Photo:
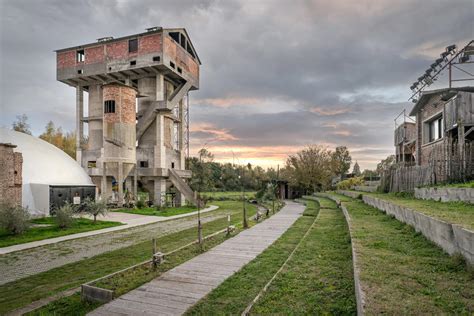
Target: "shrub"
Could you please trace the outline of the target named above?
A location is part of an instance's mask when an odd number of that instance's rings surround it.
[[[21,234],[29,228],[29,222],[30,216],[27,209],[20,206],[10,205],[4,204],[0,206],[0,227],[4,229],[8,232],[12,234]]]
[[[66,228],[70,227],[73,223],[74,219],[73,218],[73,214],[75,211],[74,206],[69,203],[67,203],[60,207],[60,208],[56,209],[55,216],[55,220],[58,226],[63,229]]]
[[[84,205],[85,203],[84,211],[94,217],[94,223],[96,222],[96,218],[98,215],[102,215],[102,216],[106,215],[108,211],[106,201],[101,199],[97,200],[98,201],[88,198],[86,198]]]
[[[145,202],[141,199],[139,198],[136,204],[137,208],[141,209],[145,207]]]
[[[363,177],[354,177],[342,181],[337,184],[336,187],[339,190],[347,190],[353,187],[354,186],[363,185],[364,183]]]

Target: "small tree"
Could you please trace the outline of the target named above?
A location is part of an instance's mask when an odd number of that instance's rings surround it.
[[[66,203],[55,211],[55,219],[58,226],[63,229],[66,228],[70,227],[73,223],[74,219],[73,218],[73,214],[75,210],[74,206],[67,202]]]
[[[30,126],[27,122],[28,118],[26,114],[16,116],[17,120],[12,123],[12,130],[19,132],[25,133],[26,134],[31,135]]]
[[[29,228],[29,221],[30,217],[29,213],[27,209],[20,206],[7,204],[2,204],[0,207],[0,228],[4,229],[8,232],[12,234],[21,234]]]
[[[361,174],[360,167],[357,161],[356,162],[354,165],[352,174],[353,173],[356,176],[360,176]]]
[[[108,213],[106,201],[101,199],[97,200],[98,201],[88,198],[87,198],[84,203],[85,207],[84,206],[84,211],[94,217],[94,224],[96,221],[96,219],[98,215],[100,215],[104,216]]]

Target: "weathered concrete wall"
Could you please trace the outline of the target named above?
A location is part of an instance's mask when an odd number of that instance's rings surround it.
[[[474,265],[474,232],[461,227],[458,225],[448,223],[431,217],[413,210],[409,208],[397,205],[387,201],[370,196],[364,194],[363,201],[367,204],[377,208],[393,216],[398,220],[414,227],[417,232],[421,232],[425,237],[439,246],[450,255],[459,253],[472,265]]]
[[[9,144],[0,144],[0,203],[5,203],[17,205],[21,205],[22,199],[22,167],[23,161],[22,154],[13,151],[16,146]]]
[[[339,194],[347,196],[352,198],[359,199],[361,196],[362,195],[358,192],[351,191],[345,190],[337,190],[336,192]]]
[[[358,191],[367,192],[376,192],[377,190],[377,186],[354,186],[354,190]]]
[[[452,201],[462,201],[474,204],[474,188],[415,188],[415,197],[419,199],[429,200],[433,200],[445,202]]]
[[[353,237],[353,231],[351,219],[347,209],[342,203],[341,208],[345,217],[349,229],[351,241],[352,256],[354,276],[355,293],[356,297],[357,311],[357,315],[364,315],[365,311],[365,294],[360,279],[360,272],[358,254],[357,255],[358,244]]]

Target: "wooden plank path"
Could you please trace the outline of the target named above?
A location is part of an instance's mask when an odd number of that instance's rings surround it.
[[[207,252],[200,255],[164,273],[159,277],[129,292],[89,313],[89,315],[180,315],[217,287],[226,279],[246,265],[275,241],[301,216],[304,210],[303,205],[288,201],[283,209],[275,215],[215,247]]]

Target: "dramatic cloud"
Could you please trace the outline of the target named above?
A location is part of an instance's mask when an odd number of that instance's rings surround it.
[[[68,129],[74,129],[74,89],[55,81],[55,49],[91,42],[103,36],[121,36],[141,32],[149,26],[186,27],[202,61],[201,74],[201,90],[191,93],[192,153],[205,144],[220,159],[227,162],[237,158],[243,163],[248,161],[268,165],[282,164],[286,156],[311,143],[324,144],[332,148],[338,145],[347,145],[362,168],[374,167],[376,162],[393,152],[393,118],[404,108],[408,108],[409,87],[446,45],[454,43],[462,45],[474,37],[474,2],[470,0],[447,0],[425,1],[420,0],[300,1],[277,0],[273,1],[200,1],[50,0],[2,0],[0,4],[0,125],[9,126],[17,114],[29,114],[34,134],[39,134],[50,119]]]

